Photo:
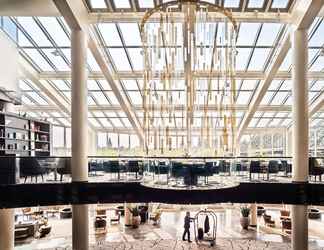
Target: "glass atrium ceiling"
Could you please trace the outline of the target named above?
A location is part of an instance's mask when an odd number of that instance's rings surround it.
[[[21,79],[19,84],[23,94],[22,99],[24,106],[21,111],[27,111],[30,116],[47,118],[52,122],[59,125],[70,126],[70,117],[48,94],[46,90],[50,91],[67,105],[71,104],[70,57],[70,30],[62,17],[11,17],[3,19],[6,26],[16,26],[18,30],[18,39],[17,43],[20,54],[38,73],[39,79]],[[92,31],[107,61],[115,81],[122,94],[130,103],[136,115],[141,122],[143,117],[142,106],[142,73],[143,67],[139,26],[140,18],[101,21],[101,13],[133,13],[141,15],[146,10],[155,6],[158,1],[152,0],[138,0],[134,1],[122,0],[85,0],[90,13],[97,18],[92,24]],[[257,19],[252,19],[245,21],[240,21],[237,42],[236,84],[237,88],[236,104],[237,114],[237,122],[239,126],[252,99],[256,93],[257,87],[261,84],[281,42],[287,34],[289,27],[288,23],[266,22],[261,22]],[[120,104],[92,54],[89,49],[88,54],[88,68],[89,72],[88,89],[89,120],[92,127],[99,130],[130,131],[131,125],[126,114],[121,108]],[[289,50],[288,54],[262,100],[258,110],[249,124],[249,128],[280,127],[286,127],[291,125],[292,84],[291,79],[291,54]],[[324,91],[324,54],[322,46],[324,45],[324,23],[323,18],[316,18],[309,31],[309,101],[310,107]],[[231,0],[221,0],[222,5],[235,11],[258,12],[289,12],[294,4],[292,0],[251,0],[247,1]],[[185,103],[184,81],[180,78],[178,88],[174,90],[174,95],[180,96],[179,112],[176,118],[177,127],[181,126],[181,122]],[[324,112],[318,112],[313,115],[310,126],[324,126]],[[200,128],[202,112],[195,112],[194,127]],[[218,114],[215,108],[207,111],[214,117]],[[202,76],[197,80],[206,82],[206,77]],[[203,87],[198,92],[208,92]],[[247,6],[242,6],[245,1]]]

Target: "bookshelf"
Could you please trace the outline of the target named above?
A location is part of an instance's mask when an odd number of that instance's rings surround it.
[[[51,125],[47,122],[28,118],[9,113],[0,113],[0,155],[13,155],[13,154],[21,156],[49,156],[51,147],[50,139],[51,133]]]

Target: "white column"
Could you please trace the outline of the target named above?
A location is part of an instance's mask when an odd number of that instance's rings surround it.
[[[293,182],[305,183],[308,182],[308,122],[308,81],[307,77],[308,53],[308,43],[307,45],[308,35],[307,30],[294,30],[292,33],[292,55],[293,59],[292,76],[293,86],[292,90],[293,102],[292,108],[293,114],[292,141],[293,151],[293,167],[292,171],[293,175]],[[293,250],[308,250],[308,227],[307,206],[303,205],[292,205],[292,246]]]
[[[88,110],[87,103],[87,74],[86,65],[87,43],[87,34],[82,30],[71,30],[71,69],[72,87],[71,100],[72,126],[71,130],[72,138],[72,182],[88,182],[88,161],[87,157],[88,153],[88,125],[87,114]],[[76,250],[89,250],[89,224],[88,205],[73,205],[72,210],[73,214],[72,225],[72,247]]]
[[[0,249],[3,250],[13,250],[14,248],[14,209],[0,209]]]
[[[257,227],[257,205],[256,203],[252,203],[250,206],[251,214],[250,212],[251,216],[250,226],[255,227]]]

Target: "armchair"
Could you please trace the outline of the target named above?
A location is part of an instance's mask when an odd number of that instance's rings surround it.
[[[47,172],[46,168],[42,167],[41,167],[39,163],[35,157],[25,157],[20,159],[20,175],[21,177],[25,177],[24,182],[25,183],[27,179],[27,177],[31,177],[31,182],[32,180],[32,178],[35,177],[37,184],[37,177],[40,175],[42,177],[42,181],[44,181],[43,175]]]

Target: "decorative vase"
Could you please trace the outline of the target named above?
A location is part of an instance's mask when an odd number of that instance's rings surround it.
[[[241,217],[240,219],[240,223],[243,229],[247,230],[249,225],[250,225],[250,218],[248,217]]]
[[[133,216],[132,218],[132,222],[133,228],[137,228],[140,224],[141,220],[141,218],[138,214],[138,216]]]

